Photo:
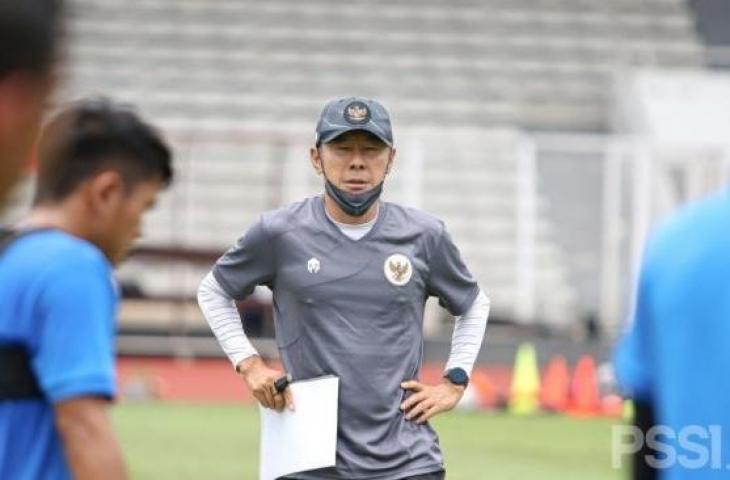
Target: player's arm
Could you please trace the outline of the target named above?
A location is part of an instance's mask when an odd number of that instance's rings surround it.
[[[459,251],[444,227],[434,238],[430,248],[426,285],[428,293],[439,298],[439,303],[457,318],[447,368],[462,368],[466,376],[470,373],[482,343],[489,311],[489,300],[479,287],[463,261]],[[440,384],[433,386],[425,385],[413,380],[403,381],[402,388],[414,391],[400,406],[406,413],[407,419],[422,423],[437,414],[452,409],[462,397],[466,387],[444,378]]]
[[[490,310],[490,300],[481,289],[471,306],[464,315],[456,317],[450,352],[446,365],[446,371],[456,368],[460,368],[470,374],[476,361],[484,338]]]
[[[657,319],[652,307],[655,303],[652,298],[653,290],[653,279],[656,275],[655,266],[662,263],[654,259],[652,245],[655,238],[651,238],[647,245],[637,286],[632,299],[632,311],[631,322],[627,331],[618,344],[614,354],[614,366],[618,382],[624,394],[633,400],[635,409],[634,424],[645,436],[649,430],[655,426],[654,385],[655,365],[651,338],[656,338],[653,329]],[[642,442],[641,448],[634,453],[632,478],[636,480],[652,480],[658,477],[657,470],[646,462],[646,457],[654,453],[647,442]]]
[[[236,370],[243,378],[246,384],[254,396],[264,407],[271,408],[281,411],[286,406],[293,409],[293,401],[289,388],[285,389],[283,394],[277,394],[273,387],[275,381],[283,376],[283,372],[268,367],[249,340],[244,331],[241,319],[233,298],[219,284],[213,274],[209,273],[200,284],[198,291],[198,302],[206,320],[222,348]]]
[[[210,328],[224,352],[235,368],[244,360],[254,356],[258,356],[258,352],[249,340],[244,331],[241,318],[236,306],[235,301],[221,286],[210,271],[204,278],[199,286],[197,296],[199,306]]]
[[[446,366],[446,371],[456,368],[462,369],[469,375],[477,358],[483,339],[487,323],[490,305],[488,298],[481,290],[470,307],[462,316],[457,317],[452,338],[451,350]],[[406,413],[406,418],[421,423],[426,421],[435,415],[453,409],[462,397],[466,387],[453,383],[445,377],[440,384],[435,386],[425,385],[416,381],[407,381],[402,384],[403,388],[415,391],[403,403],[401,407]]]
[[[114,433],[109,415],[109,400],[99,397],[77,397],[59,402],[55,406],[55,420],[63,445],[67,460],[75,480],[93,480],[103,478],[109,480],[119,480],[127,478],[122,452]]]
[[[269,368],[258,355],[245,334],[240,316],[236,308],[234,300],[242,300],[252,293],[258,285],[274,285],[276,270],[276,257],[273,242],[264,224],[263,215],[216,263],[200,285],[198,293],[199,304],[218,341],[236,369],[259,402],[265,407],[281,410],[287,405],[293,405],[289,389],[284,389],[284,395],[277,393],[274,385],[275,381],[283,376],[283,372]]]
[[[115,327],[116,294],[111,278],[111,270],[100,255],[71,252],[55,259],[39,279],[45,285],[39,299],[39,312],[42,312],[43,324],[38,333],[38,345],[32,359],[33,370],[46,398],[54,407],[55,424],[75,479],[126,479],[123,457],[109,418],[110,401],[116,393],[114,345]]]

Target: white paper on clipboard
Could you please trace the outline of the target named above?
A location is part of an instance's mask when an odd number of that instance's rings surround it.
[[[260,407],[261,427],[260,460],[260,471],[259,480],[274,480],[279,477],[298,472],[334,466],[336,458],[337,423],[339,378],[334,376],[326,376],[291,383],[289,387],[294,398],[295,412],[286,409],[282,412]]]

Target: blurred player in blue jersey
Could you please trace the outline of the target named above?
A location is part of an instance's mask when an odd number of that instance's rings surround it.
[[[631,327],[616,351],[616,369],[618,378],[626,393],[634,399],[637,413],[636,422],[645,434],[644,445],[635,458],[635,478],[657,478],[665,480],[704,480],[727,479],[730,462],[730,307],[730,196],[724,191],[685,207],[654,231],[645,249]]]
[[[171,153],[161,137],[131,111],[100,99],[73,104],[54,117],[44,129],[39,145],[39,168],[34,206],[26,221],[3,237],[0,258],[0,434],[0,478],[17,480],[70,479],[85,480],[126,478],[124,463],[107,411],[115,394],[114,344],[118,293],[111,272],[140,233],[141,215],[154,204],[158,192],[172,180]]]
[[[53,87],[56,47],[59,42],[60,0],[1,0],[0,5],[0,208],[4,203],[9,192],[18,179],[24,165],[28,163],[31,147],[36,138],[42,113],[46,104],[46,100]]]
[[[295,381],[333,373],[340,378],[336,467],[301,473],[286,478],[321,479],[435,480],[444,478],[444,464],[436,433],[427,422],[435,415],[452,409],[462,396],[481,345],[487,321],[489,301],[468,270],[443,222],[427,213],[380,200],[384,182],[394,163],[395,151],[389,114],[379,102],[360,96],[333,100],[324,107],[316,129],[316,141],[310,151],[310,163],[323,180],[324,193],[264,214],[216,264],[199,288],[199,304],[225,352],[261,405],[279,410],[294,402],[288,389],[275,388],[280,372],[267,366],[247,339],[232,300],[245,298],[258,285],[266,285],[273,290],[277,343],[285,369]],[[457,318],[451,349],[442,381],[433,386],[418,381],[423,353],[423,314],[427,297],[435,296]]]

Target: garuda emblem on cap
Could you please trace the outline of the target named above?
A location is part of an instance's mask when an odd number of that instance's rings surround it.
[[[384,273],[388,281],[394,285],[398,286],[402,286],[408,283],[412,275],[412,266],[410,260],[405,255],[399,254],[393,254],[386,259],[384,266]]]
[[[364,103],[359,101],[355,101],[347,105],[344,110],[344,114],[345,120],[351,124],[362,124],[367,123],[370,119],[371,114],[369,108]]]

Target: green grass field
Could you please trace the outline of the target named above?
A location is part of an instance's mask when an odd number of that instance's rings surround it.
[[[477,480],[481,479],[508,480],[605,480],[623,480],[624,474],[611,468],[611,420],[576,420],[563,417],[542,416],[529,418],[519,418],[503,414],[451,412],[435,418],[433,424],[440,436],[447,464],[447,479],[452,480]],[[123,404],[115,408],[114,418],[134,479],[217,480],[253,480],[257,478],[258,450],[258,411],[251,406],[212,405],[196,406],[172,404]]]

